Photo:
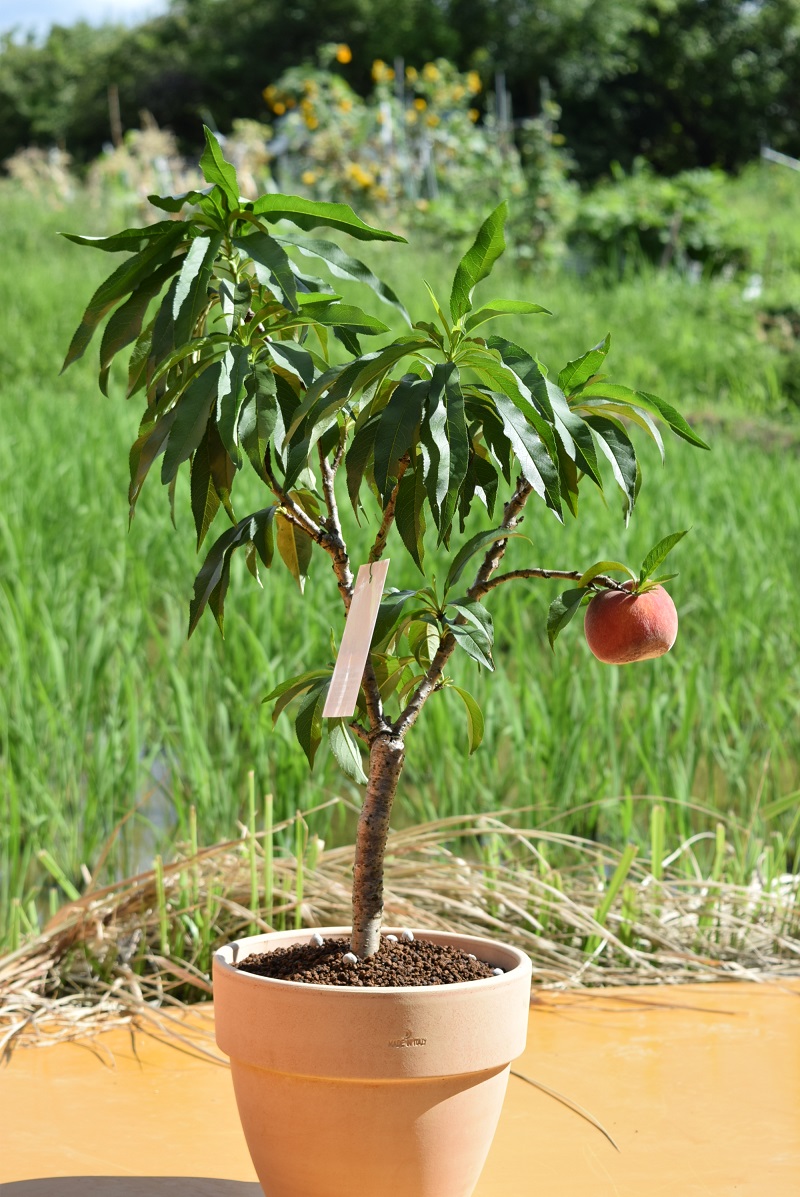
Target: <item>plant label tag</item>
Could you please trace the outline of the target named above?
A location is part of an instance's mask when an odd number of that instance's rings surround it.
[[[355,711],[360,686],[369,651],[389,564],[388,559],[359,567],[353,598],[349,610],[322,717],[352,717]]]

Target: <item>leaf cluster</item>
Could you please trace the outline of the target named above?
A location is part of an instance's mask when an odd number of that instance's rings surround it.
[[[236,173],[208,128],[201,167],[209,187],[173,197],[150,197],[169,219],[100,239],[69,234],[71,241],[127,257],[96,290],[71,341],[64,368],[82,356],[106,316],[100,347],[100,386],[106,392],[113,361],[128,350],[127,395],[145,401],[138,434],[130,452],[130,514],[155,461],[172,500],[180,470],[188,467],[198,550],[221,512],[231,525],[211,545],[195,580],[189,623],[190,635],[207,607],[222,630],[233,555],[240,548],[254,577],[279,559],[302,589],[317,546],[331,556],[343,594],[348,590],[349,561],[336,506],[334,477],[341,464],[356,520],[376,505],[384,531],[395,525],[399,541],[427,580],[426,532],[430,529],[445,560],[445,588],[388,592],[381,606],[370,661],[381,703],[409,701],[427,679],[440,689],[450,684],[435,664],[444,643],[492,670],[493,623],[477,592],[456,587],[474,556],[506,543],[511,531],[497,511],[501,486],[525,486],[558,520],[577,515],[580,482],[605,490],[609,476],[622,493],[626,519],[639,496],[641,473],[631,433],[637,427],[663,448],[659,423],[694,445],[704,444],[675,409],[658,397],[610,382],[604,373],[609,337],[566,365],[554,379],[535,355],[499,336],[484,337],[485,325],[506,314],[542,314],[541,305],[497,298],[476,306],[473,295],[504,250],[505,203],[491,212],[457,267],[446,307],[431,291],[434,320],[413,323],[393,290],[330,237],[306,236],[322,228],[355,240],[402,241],[394,234],[367,224],[347,206],[272,193],[250,202],[240,197]],[[322,712],[331,669],[295,677],[273,693],[277,715],[294,699],[299,703],[295,727],[311,764],[322,736]],[[357,308],[298,262],[321,261],[333,277],[358,282],[407,319],[408,332],[366,352],[360,338],[387,334],[389,328],[368,309]],[[266,505],[241,517],[234,509],[234,483],[248,465],[269,492]],[[348,775],[362,781],[360,754],[348,725],[340,721],[331,727],[331,746]],[[476,501],[497,525],[457,546]],[[469,695],[457,689],[466,706],[471,750],[481,741],[483,719]]]

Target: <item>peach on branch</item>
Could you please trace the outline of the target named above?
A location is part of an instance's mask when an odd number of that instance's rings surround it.
[[[601,662],[619,665],[658,657],[666,653],[674,644],[678,629],[678,615],[672,599],[660,584],[636,593],[636,582],[627,582],[623,590],[609,589],[595,595],[586,609],[584,628],[587,642],[592,653]]]

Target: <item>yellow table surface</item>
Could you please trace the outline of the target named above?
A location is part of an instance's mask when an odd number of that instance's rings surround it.
[[[619,1144],[617,1152],[594,1127],[551,1097],[512,1075],[498,1133],[474,1197],[798,1197],[800,1193],[800,983],[780,985],[742,983],[608,990],[536,996],[532,1006],[527,1051],[513,1067],[586,1108]],[[0,1197],[261,1197],[239,1125],[228,1068],[148,1035],[118,1029],[85,1042],[17,1049],[0,1072]],[[207,1006],[191,1015],[201,1032],[211,1031],[213,1013]],[[193,1042],[213,1050],[212,1042],[200,1035]]]

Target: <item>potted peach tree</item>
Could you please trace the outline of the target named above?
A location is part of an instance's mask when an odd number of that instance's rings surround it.
[[[530,977],[528,958],[503,944],[441,933],[382,932],[384,852],[409,735],[429,700],[447,686],[450,659],[462,652],[484,669],[494,670],[490,596],[497,587],[543,577],[571,583],[549,608],[550,644],[585,603],[590,647],[601,659],[619,662],[664,653],[674,641],[678,620],[656,573],[682,532],[664,538],[636,574],[608,561],[572,569],[523,568],[498,572],[527,508],[537,505],[558,521],[577,516],[580,483],[602,488],[609,473],[632,513],[642,478],[630,432],[635,426],[660,443],[659,422],[695,446],[703,444],[676,410],[658,397],[609,382],[603,373],[608,339],[551,375],[532,352],[490,332],[496,317],[544,312],[536,303],[492,299],[478,305],[473,294],[504,249],[505,204],[490,214],[456,269],[447,304],[431,293],[432,319],[410,321],[398,297],[340,242],[403,239],[366,224],[347,206],[270,193],[248,202],[209,130],[201,166],[209,188],[176,197],[151,197],[166,219],[100,239],[68,234],[77,243],[129,255],[93,295],[67,353],[65,367],[81,356],[108,312],[100,347],[100,386],[106,392],[113,358],[130,346],[127,394],[143,398],[142,424],[130,452],[130,512],[154,463],[172,496],[180,469],[188,468],[198,550],[212,539],[194,583],[188,633],[208,609],[222,629],[233,555],[241,550],[253,575],[282,565],[302,588],[313,558],[326,555],[342,600],[334,634],[353,607],[357,684],[353,709],[328,717],[333,666],[319,665],[283,682],[271,695],[279,712],[295,702],[297,736],[311,764],[324,738],[343,770],[365,788],[355,850],[352,927],[259,936],[227,946],[215,958],[215,1003],[219,1043],[232,1059],[237,1098],[255,1166],[267,1194],[334,1197],[348,1190],[412,1197],[464,1197],[474,1187],[499,1114],[510,1062],[524,1047]],[[357,281],[408,321],[406,332],[365,353],[360,340],[390,333],[374,311],[345,301],[329,282],[307,273],[309,260],[322,263],[333,278]],[[355,568],[365,564],[364,592],[373,584],[390,540],[412,559],[422,578],[418,589],[388,589],[359,604]],[[238,519],[231,502],[236,481],[249,468],[263,488],[263,505]],[[351,559],[346,514],[375,528],[365,562]],[[454,686],[465,707],[471,752],[481,742],[484,720],[472,695]],[[211,538],[217,518],[230,526]]]

